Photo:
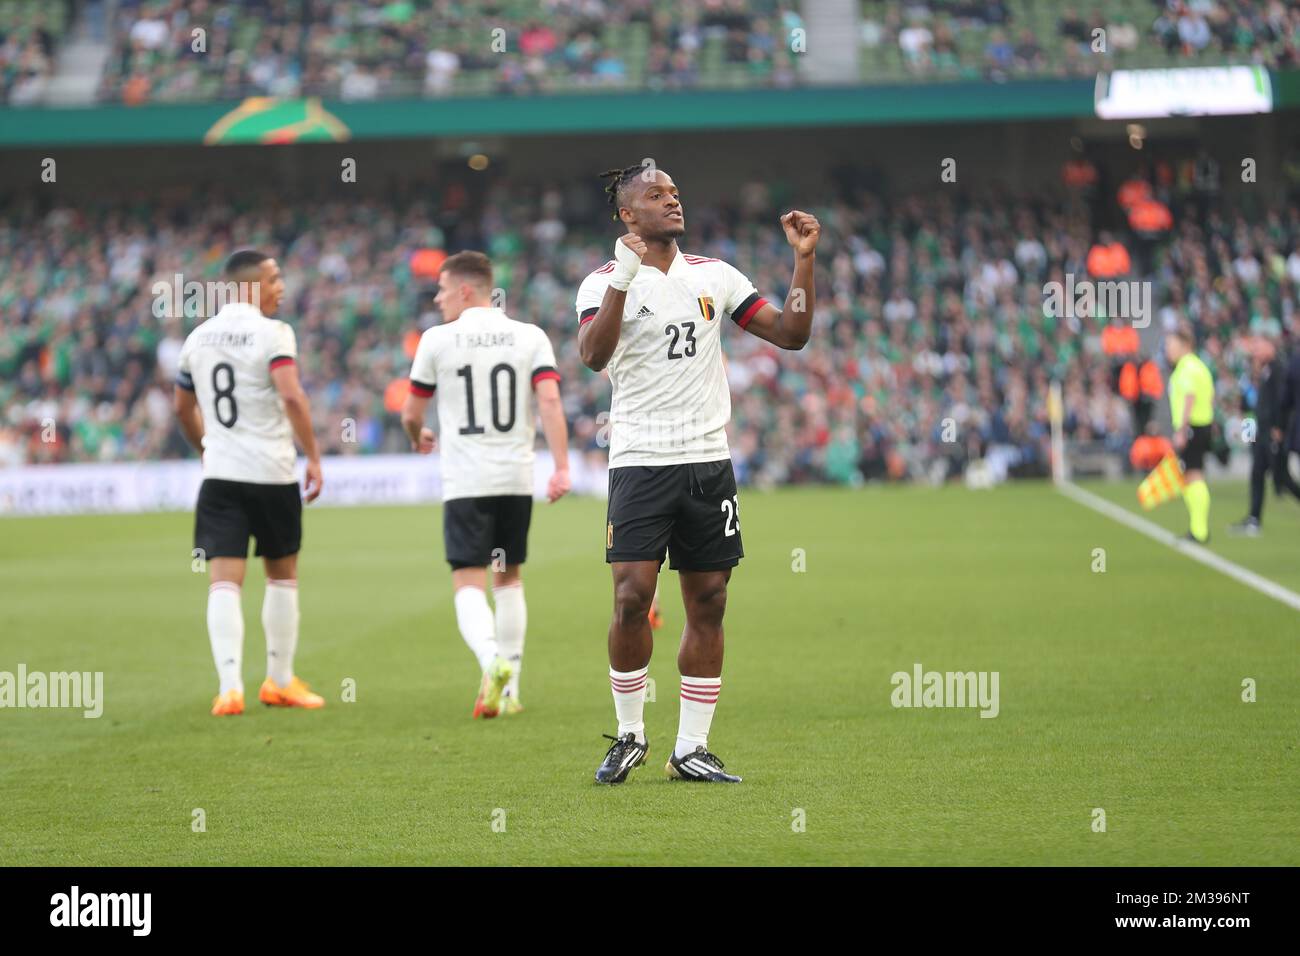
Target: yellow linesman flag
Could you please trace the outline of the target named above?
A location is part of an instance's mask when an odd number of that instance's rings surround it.
[[[1163,503],[1181,495],[1185,485],[1183,476],[1177,457],[1168,454],[1141,483],[1137,491],[1139,501],[1145,510],[1150,510]]]

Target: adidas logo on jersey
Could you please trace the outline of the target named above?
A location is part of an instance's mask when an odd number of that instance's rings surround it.
[[[643,305],[633,317],[637,319],[645,319],[654,318],[655,313],[646,306]]]

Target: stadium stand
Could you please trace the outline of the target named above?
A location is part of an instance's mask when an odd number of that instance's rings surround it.
[[[68,5],[60,0],[45,3],[40,0],[5,0],[0,6],[0,102],[16,105],[24,105],[39,101],[53,72],[55,52],[68,27]]]
[[[795,80],[784,36],[800,24],[798,13],[777,7],[775,0],[677,0],[667,3],[644,0],[551,0],[540,7],[532,0],[485,0],[381,3],[353,0],[337,3],[302,0],[191,3],[172,0],[121,5],[100,96],[128,101],[235,98],[253,95],[316,95],[358,100],[397,96],[562,92],[576,90],[787,85]],[[204,51],[194,51],[193,30],[204,29]]]
[[[310,95],[356,100],[392,97],[642,89],[781,87],[801,82],[794,31],[805,28],[800,4],[778,0],[676,0],[666,3],[643,0],[547,0],[542,17],[534,0],[346,0],[334,4],[315,0],[140,0],[118,3],[100,98],[138,102]],[[874,83],[1092,75],[1098,69],[1251,63],[1284,69],[1300,62],[1300,2],[1296,0],[1103,0],[1079,9],[1050,0],[930,0],[926,3],[862,0],[859,21],[859,80]],[[3,5],[22,10],[44,6],[25,1]],[[204,31],[196,50],[195,29]]]
[[[417,331],[434,320],[431,282],[417,273],[427,250],[481,247],[495,258],[511,314],[546,327],[556,344],[575,443],[596,455],[609,386],[578,361],[572,300],[582,276],[608,259],[608,234],[591,230],[603,217],[592,183],[583,179],[539,191],[497,182],[476,193],[459,186],[374,199],[307,203],[197,191],[177,201],[44,208],[32,200],[14,204],[0,233],[0,462],[136,460],[187,455],[170,415],[169,397],[179,343],[196,318],[155,320],[154,282],[215,277],[233,239],[277,254],[290,284],[284,315],[295,325],[327,452],[366,453],[404,448],[395,414]],[[1106,316],[1066,320],[1043,315],[1043,282],[1087,274],[1090,251],[1101,236],[1078,197],[987,194],[959,201],[940,195],[884,196],[859,187],[814,212],[823,224],[817,337],[804,353],[782,353],[745,334],[726,334],[734,406],[733,447],[738,473],[745,482],[856,481],[955,475],[971,457],[987,457],[1003,474],[1037,474],[1046,469],[1046,390],[1053,377],[1064,382],[1068,433],[1081,441],[1095,439],[1123,457],[1135,433],[1129,407],[1117,393],[1118,367],[1102,347]],[[1251,214],[1201,199],[1189,178],[1161,169],[1154,175],[1151,192],[1179,213],[1174,229],[1152,245],[1144,276],[1154,281],[1157,329],[1186,314],[1206,341],[1202,353],[1215,369],[1227,409],[1238,406],[1246,361],[1234,344],[1238,332],[1289,329],[1296,319],[1300,279],[1300,206]],[[725,208],[689,206],[694,238],[688,249],[736,262],[765,294],[782,299],[789,276],[789,248],[770,223],[787,198],[778,181],[738,183],[736,204]],[[944,444],[943,421],[958,421],[970,445]],[[61,422],[57,442],[41,441],[43,422]],[[337,424],[354,419],[358,440],[344,443]]]
[[[1257,64],[1283,69],[1297,64],[1300,35],[1300,2],[1240,0],[1107,0],[1079,7],[1048,0],[932,0],[926,3],[862,0],[860,77],[867,82],[912,82],[925,79],[1001,79],[1037,76],[1086,76],[1101,69],[1147,68],[1196,65]]]

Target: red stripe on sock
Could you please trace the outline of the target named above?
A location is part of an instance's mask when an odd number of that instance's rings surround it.
[[[633,690],[644,687],[646,683],[644,680],[639,682],[621,683],[611,681],[611,685],[614,689],[624,691]]]
[[[710,698],[698,697],[682,692],[680,696],[681,698],[695,702],[706,704],[716,704],[718,699],[716,696]]]

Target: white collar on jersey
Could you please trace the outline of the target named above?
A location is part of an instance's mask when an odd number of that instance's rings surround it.
[[[679,271],[679,266],[685,266],[684,254],[678,246],[675,256],[666,273],[660,273],[666,275],[671,275],[674,270]],[[644,265],[640,268],[643,268],[658,272],[659,268],[652,266]]]
[[[223,315],[237,317],[244,315],[249,315],[255,317],[265,317],[259,308],[251,304],[237,301],[224,303],[218,314]]]
[[[504,315],[503,309],[492,306],[485,307],[467,307],[461,312],[456,321],[462,321],[466,319],[473,319],[486,317],[490,315]]]

